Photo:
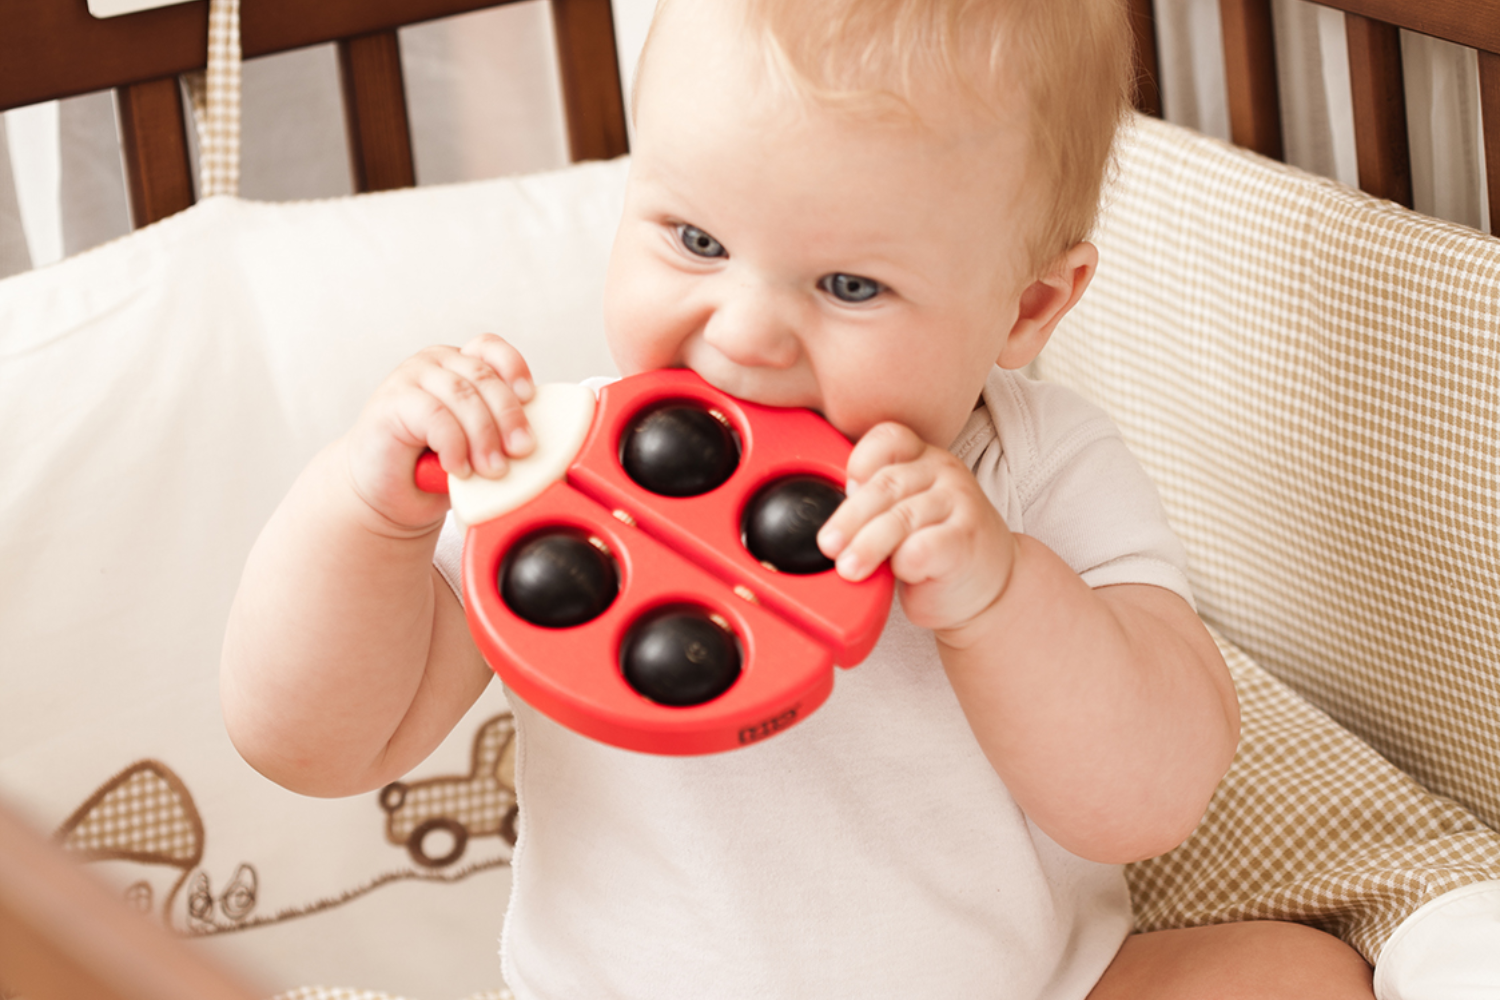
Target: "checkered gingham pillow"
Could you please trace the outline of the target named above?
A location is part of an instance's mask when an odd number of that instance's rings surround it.
[[[1267,672],[1231,644],[1216,635],[1236,682],[1243,718],[1241,742],[1233,765],[1194,835],[1175,852],[1126,868],[1140,931],[1240,920],[1293,920],[1314,925],[1347,940],[1373,964],[1396,926],[1422,904],[1462,885],[1500,877],[1500,836],[1452,800],[1435,796]]]
[[[1467,882],[1500,878],[1500,837],[1474,821],[1500,827],[1500,337],[1500,240],[1426,218],[1159,121],[1139,118],[1128,130],[1100,233],[1101,263],[1096,281],[1042,355],[1036,374],[1073,385],[1109,409],[1157,484],[1188,550],[1199,610],[1227,641],[1241,683],[1246,736],[1233,770],[1197,833],[1178,851],[1132,872],[1142,927],[1166,927],[1260,916],[1307,920],[1338,932],[1373,960],[1394,925],[1424,901]],[[1371,753],[1255,667],[1250,657],[1375,750]]]

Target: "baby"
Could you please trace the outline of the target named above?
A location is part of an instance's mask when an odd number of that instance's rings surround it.
[[[856,444],[848,463],[848,498],[820,532],[819,547],[854,581],[889,560],[900,594],[878,648],[811,718],[779,737],[733,753],[683,758],[635,754],[584,739],[516,700],[520,826],[502,955],[503,976],[519,997],[1008,997],[1369,996],[1369,970],[1352,950],[1321,932],[1285,924],[1230,925],[1134,937],[1121,864],[1170,850],[1192,831],[1235,750],[1239,713],[1225,666],[1189,603],[1182,551],[1151,487],[1106,417],[1070,392],[1020,376],[1091,281],[1098,257],[1087,237],[1130,79],[1129,29],[1115,0],[663,0],[652,28],[635,97],[635,154],[606,286],[606,337],[622,374],[679,366],[748,401],[817,410]],[[414,460],[430,446],[451,474],[496,477],[534,445],[521,407],[534,392],[527,363],[498,336],[457,348],[429,347],[382,383],[350,432],[313,460],[256,543],[231,617],[223,665],[224,714],[237,747],[265,775],[306,794],[343,795],[380,787],[422,761],[492,678],[472,643],[454,587],[453,544],[439,545],[447,501],[413,488]]]

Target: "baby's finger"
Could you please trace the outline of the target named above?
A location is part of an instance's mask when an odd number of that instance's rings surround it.
[[[508,384],[517,397],[523,402],[529,402],[534,395],[535,383],[525,358],[514,346],[494,334],[486,333],[472,340],[463,347],[460,353],[483,360],[491,366]]]
[[[877,425],[860,438],[853,449],[846,464],[846,473],[853,487],[860,487],[882,469],[888,466],[915,461],[924,453],[927,446],[916,433],[903,425],[891,421]]]
[[[836,568],[840,576],[851,581],[863,580],[882,564],[893,557],[912,536],[933,526],[942,524],[952,513],[951,497],[943,491],[924,490],[901,499],[864,523],[836,559]]]
[[[945,519],[913,531],[890,556],[891,569],[898,579],[909,584],[938,578],[954,573],[973,553],[973,539],[968,534]]]
[[[820,530],[818,538],[820,547],[825,554],[835,559],[849,541],[871,520],[914,493],[930,488],[935,478],[935,471],[928,463],[907,462],[881,467],[867,481],[857,484],[851,479],[844,501]]]
[[[466,462],[482,474],[492,476],[503,474],[507,466],[500,419],[495,412],[495,406],[510,406],[518,412],[520,404],[488,366],[471,358],[464,358],[455,353],[447,356],[440,365],[427,367],[420,374],[416,387],[454,418],[465,437]],[[480,368],[490,372],[489,379],[494,385],[487,391],[510,399],[508,404],[503,398],[492,403],[481,386],[485,379]]]
[[[878,425],[864,435],[852,450],[846,464],[846,500],[823,527],[818,538],[820,547],[827,556],[835,559],[855,533],[870,519],[915,490],[931,486],[931,476],[920,469],[910,468],[925,453],[926,445],[912,431],[900,424],[888,422]]]
[[[490,406],[500,430],[506,451],[515,456],[528,454],[535,446],[535,439],[522,406],[535,396],[535,385],[525,360],[513,346],[495,335],[485,334],[464,346],[459,356],[474,363],[478,368],[469,374]]]
[[[426,392],[406,393],[397,400],[395,418],[405,430],[404,436],[419,447],[423,445],[436,453],[445,472],[465,478],[472,473],[470,436],[450,407],[436,397]]]
[[[449,356],[444,365],[469,381],[477,391],[496,427],[504,451],[513,456],[526,455],[534,448],[535,440],[523,407],[525,400],[520,397],[512,384],[508,382],[485,359],[460,353]]]
[[[910,487],[904,485],[900,478],[881,470],[870,482],[856,489],[851,480],[843,500],[817,531],[817,549],[835,563],[866,524],[903,499]]]

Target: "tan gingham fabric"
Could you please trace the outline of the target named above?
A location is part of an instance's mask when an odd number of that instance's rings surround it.
[[[58,830],[61,846],[89,858],[130,858],[187,868],[197,863],[203,852],[203,832],[200,820],[181,784],[147,761],[122,771]]]
[[[239,185],[241,81],[240,9],[239,0],[209,0],[208,59],[206,70],[184,75],[193,110],[198,140],[199,162],[198,199],[204,199],[217,195],[237,196]]]
[[[1500,836],[1450,800],[1432,795],[1232,646],[1219,639],[1240,696],[1243,717],[1241,742],[1233,765],[1194,835],[1173,853],[1127,867],[1138,929],[1149,930],[1256,919],[1293,920],[1317,926],[1350,942],[1373,964],[1398,923],[1426,902],[1469,883],[1500,878]]]
[[[1101,263],[1096,281],[1038,361],[1037,374],[1075,385],[1110,411],[1160,487],[1175,527],[1188,545],[1199,610],[1224,636],[1427,788],[1461,803],[1491,827],[1500,825],[1500,423],[1500,241],[1426,218],[1158,121],[1139,119],[1129,132],[1100,234]],[[1273,912],[1341,926],[1364,949],[1383,939],[1389,921],[1438,884],[1477,859],[1468,839],[1411,838],[1437,821],[1426,804],[1409,818],[1410,789],[1399,782],[1373,798],[1328,797],[1327,770],[1351,767],[1342,755],[1319,761],[1291,728],[1252,769],[1266,778],[1238,785],[1243,801],[1219,807],[1195,836],[1198,848],[1140,871],[1182,881],[1142,913],[1148,927]],[[1389,903],[1384,883],[1431,882]],[[1262,881],[1267,863],[1284,864],[1277,885]],[[1493,845],[1482,862],[1500,878]],[[1389,913],[1331,913],[1389,906]]]
[[[1131,131],[1110,213],[1098,239],[1102,256],[1097,280],[1043,355],[1040,374],[1077,385],[1108,408],[1159,485],[1175,526],[1189,546],[1193,583],[1203,616],[1249,654],[1429,788],[1463,802],[1491,826],[1500,826],[1500,356],[1500,240],[1425,218],[1163,123],[1141,119]]]
[[[385,795],[382,799],[391,815],[388,825],[388,836],[394,843],[405,843],[419,826],[435,818],[454,821],[471,835],[479,836],[501,832],[507,816],[516,805],[514,785],[513,760],[508,774],[504,766],[506,750],[515,732],[514,720],[508,714],[488,721],[478,732],[473,749],[471,774],[464,778],[445,777],[397,784],[391,788],[400,790],[398,806]]]

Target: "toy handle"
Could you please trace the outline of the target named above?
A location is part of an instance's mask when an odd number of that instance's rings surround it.
[[[414,472],[414,483],[422,491],[435,494],[445,494],[449,493],[448,475],[442,468],[439,457],[433,450],[427,449],[422,452],[417,461]]]

